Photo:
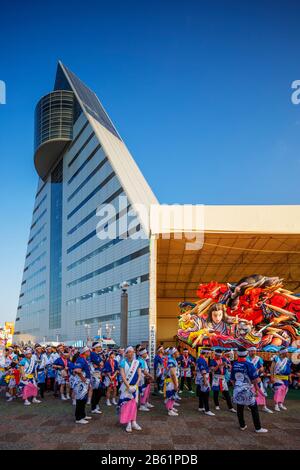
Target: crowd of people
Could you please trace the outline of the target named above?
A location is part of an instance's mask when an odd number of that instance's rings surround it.
[[[159,345],[154,360],[153,374],[151,371],[147,349],[140,345],[116,350],[103,349],[101,343],[95,341],[90,347],[86,346],[80,349],[60,344],[56,347],[37,344],[33,347],[21,348],[15,345],[6,349],[0,369],[0,387],[5,390],[7,402],[22,399],[25,406],[41,403],[47,390],[63,401],[70,401],[75,407],[75,423],[87,425],[92,417],[87,415],[87,405],[90,405],[91,414],[101,414],[100,403],[102,397],[108,407],[115,406],[118,410],[120,423],[124,425],[127,432],[143,429],[137,422],[137,411],[149,412],[153,406],[150,401],[151,391],[156,395],[162,397],[168,416],[178,417],[182,391],[186,388],[188,393],[192,395],[196,393],[199,400],[198,410],[208,416],[216,416],[221,407],[219,398],[221,394],[229,411],[237,414],[240,429],[245,430],[244,408],[247,407],[251,412],[255,429],[259,433],[268,432],[260,424],[259,407],[266,413],[280,412],[286,410],[285,399],[289,386],[298,387],[300,374],[298,369],[294,369],[286,349],[281,349],[269,364],[264,362],[254,347],[248,349],[239,348],[237,352],[218,349],[202,348],[199,357],[195,360],[189,353],[188,349],[179,350],[175,347],[165,348]],[[267,390],[270,386],[273,391],[274,411],[267,402]],[[211,409],[210,399],[212,395],[214,413]]]

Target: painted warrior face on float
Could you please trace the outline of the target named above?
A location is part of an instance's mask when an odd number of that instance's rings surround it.
[[[253,327],[252,325],[252,321],[242,320],[238,322],[236,329],[236,336],[239,337],[244,337],[249,334],[251,333]]]

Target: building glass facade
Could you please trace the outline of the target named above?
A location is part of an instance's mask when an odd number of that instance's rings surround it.
[[[115,210],[115,221],[118,227],[124,226],[125,219],[131,217],[132,204],[121,176],[111,161],[110,151],[95,128],[93,118],[105,131],[113,143],[124,144],[96,96],[71,72],[59,65],[55,85],[55,91],[62,89],[74,93],[75,98],[71,141],[59,156],[58,161],[47,176],[39,179],[29,236],[19,302],[16,318],[16,332],[14,340],[18,342],[39,342],[62,341],[72,343],[85,341],[87,336],[95,337],[100,329],[104,335],[108,330],[118,345],[120,338],[120,312],[121,294],[120,283],[128,281],[129,315],[129,342],[133,344],[148,339],[149,297],[149,239],[127,235],[142,229],[138,217],[130,225],[130,233],[117,233],[114,238],[100,239],[97,235],[97,226],[100,221],[97,211],[101,204],[110,204]],[[120,207],[120,197],[129,198],[125,206]],[[41,157],[47,159],[47,147]]]
[[[63,179],[63,165],[61,160],[51,174],[51,185],[50,189],[51,195],[50,235],[50,271],[49,314],[49,329],[52,330],[61,328],[61,312],[62,290],[62,209]]]

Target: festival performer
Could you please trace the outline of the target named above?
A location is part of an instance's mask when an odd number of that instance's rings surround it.
[[[20,378],[16,375],[20,373],[17,370],[17,361],[19,360],[14,358],[16,357],[13,353],[12,355],[13,349],[9,347],[4,350],[4,356],[0,359],[2,359],[1,368],[1,379],[0,386],[4,388],[6,392],[7,401],[9,402],[16,398],[16,380]]]
[[[159,346],[157,350],[156,354],[154,358],[154,370],[156,386],[156,393],[163,394],[164,376],[164,350],[163,346]]]
[[[253,383],[256,393],[260,389],[258,384],[260,380],[258,373],[253,364],[247,361],[248,350],[241,346],[238,349],[238,359],[232,364],[231,379],[234,387],[233,394],[233,400],[237,407],[237,414],[240,428],[243,432],[247,427],[244,418],[244,407],[248,406],[251,411],[253,421],[256,433],[265,433],[269,431],[261,426],[259,412],[252,386]]]
[[[74,365],[73,372],[75,376],[74,385],[74,390],[76,402],[75,415],[75,422],[78,424],[88,424],[89,420],[93,418],[86,415],[85,409],[87,401],[90,382],[91,377],[90,368],[87,359],[90,354],[90,349],[86,346],[82,348],[82,349]]]
[[[260,380],[256,398],[257,405],[262,406],[262,411],[272,414],[273,412],[272,410],[267,407],[266,402],[267,393],[265,389],[263,381],[264,373],[264,363],[262,358],[256,354],[257,350],[257,348],[253,346],[253,347],[248,348],[249,355],[246,359],[251,362],[256,369],[259,376],[261,380]],[[253,386],[253,391],[255,391],[254,388]]]
[[[11,359],[10,360],[10,361],[17,362],[18,362],[18,356],[15,351],[13,347],[12,346],[8,346],[7,351],[8,355],[7,353],[7,358]]]
[[[53,368],[53,362],[54,362],[56,358],[53,351],[51,346],[49,345],[47,346],[46,347],[45,355],[46,361],[46,388],[54,392],[55,372]]]
[[[173,347],[168,349],[168,360],[165,380],[164,381],[164,391],[165,405],[169,416],[178,416],[178,412],[175,408],[175,402],[176,404],[175,398],[178,391],[178,364],[176,359],[179,355],[177,348]]]
[[[96,414],[101,414],[102,412],[99,407],[99,403],[105,389],[103,381],[102,372],[104,367],[104,363],[102,359],[102,348],[101,343],[95,342],[92,347],[92,351],[90,355],[91,384],[92,390],[93,390],[92,394],[91,403],[91,413]]]
[[[9,350],[6,348],[4,351],[4,353],[0,355],[0,392],[5,391],[6,397],[9,399],[11,396],[7,389],[7,381],[6,379],[7,369],[10,365],[11,364],[11,360],[9,356]]]
[[[6,369],[5,381],[7,384],[8,391],[8,395],[7,402],[13,401],[17,396],[17,388],[19,384],[20,380],[20,371],[18,368],[18,363],[13,361],[11,361],[9,365]]]
[[[115,358],[118,363],[119,364],[125,357],[125,349],[123,348],[119,348],[117,353],[116,358]]]
[[[214,352],[214,357],[210,361],[210,369],[212,373],[212,385],[213,397],[216,410],[220,410],[219,399],[219,392],[221,392],[226,401],[229,411],[236,413],[236,410],[233,408],[231,398],[229,393],[228,386],[226,379],[226,369],[230,367],[227,361],[222,355],[222,350],[216,349]]]
[[[271,383],[273,384],[275,411],[279,412],[282,410],[287,410],[284,404],[285,398],[288,391],[291,371],[291,362],[287,355],[289,351],[285,348],[283,348],[279,351],[279,355],[274,357],[271,367]]]
[[[46,373],[47,359],[42,347],[40,344],[36,344],[35,347],[35,352],[34,357],[36,365],[37,383],[39,389],[40,395],[40,396],[43,400],[44,397],[44,393],[46,385]]]
[[[32,399],[32,403],[42,403],[37,399],[38,389],[36,382],[36,366],[35,359],[32,353],[32,349],[28,348],[24,350],[24,358],[19,362],[21,379],[20,380],[19,389],[22,393],[22,397],[24,401],[25,406],[31,405],[29,398],[33,397]]]
[[[53,364],[53,368],[57,370],[56,380],[60,390],[60,394],[61,400],[70,400],[70,385],[69,381],[70,377],[70,370],[73,366],[70,360],[70,354],[69,349],[65,348],[59,350],[59,358],[55,360]],[[66,396],[65,394],[66,391]]]
[[[210,350],[204,348],[200,350],[200,354],[196,362],[196,377],[195,381],[196,385],[196,392],[199,399],[199,406],[198,410],[209,416],[215,416],[215,414],[209,410],[209,404],[210,380],[209,371],[209,367],[208,365]]]
[[[182,393],[186,381],[189,392],[190,393],[194,393],[192,389],[192,378],[195,366],[194,360],[189,354],[188,348],[184,348],[183,350],[183,354],[179,356],[178,363],[179,361],[180,367],[180,389],[179,393]]]
[[[125,358],[121,360],[120,364],[119,364],[122,381],[120,388],[119,406],[120,408],[120,424],[126,424],[126,432],[130,433],[134,430],[139,430],[143,429],[137,424],[137,413],[138,389],[141,378],[141,369],[139,360],[135,358],[135,349],[130,345],[125,351]]]
[[[110,351],[107,359],[104,366],[104,370],[106,374],[105,381],[105,386],[107,387],[106,398],[106,405],[108,406],[117,405],[118,403],[116,400],[117,395],[117,391],[119,367],[118,363],[115,358],[115,354],[114,351]]]
[[[72,406],[76,406],[76,396],[74,386],[75,388],[75,383],[77,379],[75,374],[74,371],[75,364],[80,354],[79,350],[77,348],[72,351],[72,356],[70,356],[72,365],[69,370],[69,377],[70,393],[72,401]]]
[[[58,371],[59,370],[54,367],[54,362],[58,359],[63,352],[64,348],[64,344],[60,344],[55,347],[53,347],[52,366],[55,373],[54,388],[54,397],[59,397],[59,392],[60,386],[57,381]]]
[[[151,388],[151,383],[153,379],[150,373],[148,362],[148,353],[146,349],[139,349],[139,358],[141,373],[141,377],[139,385],[140,406],[139,409],[141,411],[150,411],[150,407],[151,408],[155,407],[149,401],[150,394]]]
[[[225,350],[223,353],[223,358],[225,359],[226,365],[225,374],[225,378],[227,385],[227,386],[229,389],[231,371],[232,365],[233,360],[234,362],[234,352],[231,350]]]

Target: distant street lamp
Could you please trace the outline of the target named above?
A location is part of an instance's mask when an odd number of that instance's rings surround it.
[[[98,332],[97,332],[100,339],[102,339],[102,326],[101,322],[99,322],[98,327]]]
[[[90,331],[91,325],[86,323],[84,326],[86,331],[87,342],[88,344],[90,333]]]
[[[125,349],[128,345],[128,292],[127,292],[129,285],[125,280],[121,285],[122,292],[121,293],[121,308],[120,329],[120,346]]]
[[[112,338],[112,330],[116,329],[115,328],[115,326],[114,325],[106,324],[105,331],[106,329],[106,335],[108,338]]]

